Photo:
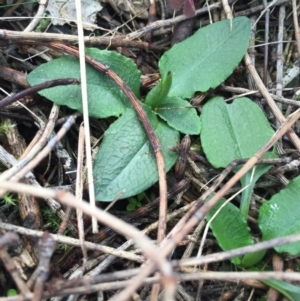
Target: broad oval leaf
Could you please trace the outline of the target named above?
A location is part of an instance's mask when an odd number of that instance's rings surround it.
[[[176,96],[184,98],[192,97],[196,91],[204,92],[211,88],[214,88],[220,84],[230,75],[241,60],[246,51],[249,44],[251,27],[249,19],[245,17],[239,17],[231,20],[224,20],[204,27],[198,30],[194,35],[175,45],[168,51],[164,53],[159,62],[159,67],[162,78],[164,78],[168,72],[172,72],[173,76],[172,85],[168,96]]]
[[[251,245],[254,243],[250,233],[250,230],[237,207],[231,203],[229,201],[211,222],[210,227],[213,233],[217,240],[219,245],[222,249],[226,251],[245,246]],[[256,253],[246,254],[243,258],[235,257],[230,260],[235,264],[246,266],[250,266],[255,264],[260,261],[263,256],[264,256],[264,252],[254,252]],[[222,199],[210,210],[206,217],[209,221],[217,210],[224,204],[225,200]]]
[[[283,189],[260,207],[258,223],[263,235],[262,236],[262,240],[266,241],[267,240],[293,234],[300,234],[300,205],[299,207],[300,199],[300,176],[299,176],[293,180]],[[277,252],[285,252],[294,255],[300,255],[300,242],[280,246],[275,248]]]
[[[249,158],[255,154],[272,136],[274,132],[261,109],[248,98],[239,98],[235,100],[230,104],[225,103],[222,97],[214,97],[207,102],[204,106],[200,117],[201,123],[201,140],[204,151],[210,163],[216,168],[225,167],[231,162],[236,159]]]
[[[201,140],[203,149],[210,163],[217,168],[225,167],[233,160],[252,157],[272,136],[274,132],[260,108],[248,98],[241,98],[234,100],[232,104],[226,104],[222,97],[214,97],[205,104],[200,117],[201,123]],[[249,186],[242,192],[241,207],[241,211],[244,218],[247,218],[252,191],[255,183],[263,173],[264,174],[272,165],[265,166],[261,165],[255,167],[255,170],[252,181],[252,169],[241,178],[243,187]],[[276,157],[275,154],[269,153],[264,157]]]
[[[89,115],[93,117],[103,118],[111,116],[118,116],[124,112],[130,106],[130,102],[126,96],[116,84],[106,75],[99,72],[87,64],[86,68],[88,96],[89,102]],[[139,99],[140,77],[140,72],[131,60],[113,51],[101,50],[94,48],[86,49],[86,54],[107,65],[121,77],[132,90]],[[80,79],[79,62],[77,59],[71,56],[63,56],[41,65],[32,71],[27,77],[27,81],[31,86],[50,80],[62,78],[75,78]],[[38,93],[59,105],[65,105],[71,108],[82,112],[81,86],[75,85],[61,86],[44,90]]]
[[[123,192],[121,199],[135,195],[145,190],[158,180],[158,175],[155,157],[143,127],[135,112],[129,108],[118,120],[113,123],[105,133],[99,151],[96,156],[94,164],[95,190],[96,199],[100,201],[112,201]],[[171,128],[163,121],[159,120],[148,106],[143,106],[161,144],[162,150],[167,172],[174,164],[178,155],[168,149],[173,146],[180,140],[179,132]]]
[[[200,133],[200,120],[195,108],[192,107],[189,102],[179,97],[166,97],[155,109],[155,110],[159,116],[167,122],[169,126],[185,134],[195,135]]]

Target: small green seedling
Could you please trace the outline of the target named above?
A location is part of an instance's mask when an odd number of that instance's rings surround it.
[[[1,204],[2,202],[3,206],[11,207],[12,206],[16,206],[18,201],[15,197],[15,195],[11,193],[8,193],[4,194]]]
[[[126,208],[127,211],[130,212],[135,210],[141,207],[142,205],[141,201],[144,199],[145,195],[143,192],[139,194],[135,197],[130,197],[129,199],[129,203]]]
[[[9,131],[11,129],[16,126],[16,124],[12,124],[3,122],[4,123],[0,123],[0,133],[5,133]]]
[[[35,30],[35,32],[42,32],[46,31],[46,30],[51,23],[52,21],[50,17],[45,13],[44,13],[38,25]]]
[[[7,297],[11,297],[16,296],[18,295],[18,291],[17,293],[16,289],[9,289],[7,292]]]

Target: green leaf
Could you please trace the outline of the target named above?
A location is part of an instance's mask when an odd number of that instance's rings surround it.
[[[278,291],[290,300],[293,301],[299,301],[300,299],[300,287],[283,281],[277,280],[261,280],[261,282],[262,282]]]
[[[283,189],[260,207],[258,223],[263,235],[262,236],[262,240],[266,241],[275,238],[293,234],[300,234],[300,208],[299,204],[300,200],[300,176],[298,176]],[[281,246],[275,248],[276,251],[280,253],[285,252],[294,255],[300,255],[300,242],[297,242]]]
[[[156,109],[154,108],[159,105],[167,96],[171,86],[172,82],[172,74],[169,72],[165,78],[161,79],[161,80],[147,95],[144,103],[152,107],[152,109]]]
[[[225,251],[230,250],[241,247],[251,245],[254,243],[250,233],[250,230],[237,207],[231,203],[229,201],[221,210],[211,223],[210,226],[214,235],[216,238],[220,247]],[[246,259],[237,257],[232,258],[231,262],[238,265],[248,266],[253,265],[260,261],[264,254],[257,252],[256,253],[246,254]],[[212,209],[206,216],[209,221],[217,210],[224,204],[225,200],[220,200]]]
[[[140,202],[145,198],[145,194],[146,193],[142,192],[138,194],[137,197],[138,202]]]
[[[99,72],[91,66],[87,64],[86,68],[88,96],[89,102],[89,115],[94,117],[103,118],[111,116],[118,116],[124,112],[127,108],[131,106],[129,100],[117,85],[106,75]],[[139,99],[140,77],[140,72],[131,60],[113,51],[100,50],[95,48],[86,49],[86,54],[107,65],[121,77],[132,90]],[[62,78],[75,78],[80,79],[79,62],[76,58],[69,56],[63,56],[41,65],[32,71],[27,77],[27,81],[31,86],[50,80]],[[44,90],[38,93],[59,105],[65,105],[71,108],[82,112],[81,86],[75,85],[61,86]]]
[[[173,78],[169,96],[175,96],[185,98],[189,98],[193,96],[196,91],[204,92],[211,88],[214,88],[220,84],[230,75],[241,60],[246,51],[249,44],[251,27],[249,19],[245,17],[239,17],[231,20],[224,20],[204,27],[200,29],[192,36],[182,42],[175,45],[168,51],[164,53],[159,62],[159,67],[162,78],[164,78],[168,72],[172,72]]]
[[[222,97],[214,97],[207,102],[204,106],[200,117],[201,123],[201,138],[202,146],[210,163],[216,168],[225,167],[231,162],[236,159],[249,158],[273,136],[274,132],[260,108],[248,98],[241,98],[237,99],[230,104],[225,103]]]
[[[226,104],[221,97],[214,97],[205,104],[200,117],[201,123],[201,140],[203,149],[210,163],[217,168],[225,167],[233,160],[252,157],[272,136],[274,132],[260,108],[247,98],[241,98],[237,99],[231,104]],[[247,219],[248,210],[253,187],[258,178],[270,168],[270,166],[256,166],[252,183],[251,180],[252,168],[241,180],[243,187],[249,184],[251,185],[243,192],[241,205],[243,217]],[[267,154],[266,156],[276,157],[276,154]]]
[[[169,126],[183,133],[193,135],[199,134],[200,130],[200,120],[195,108],[191,107],[189,102],[178,97],[166,97],[155,109],[155,110],[159,116],[167,122]]]
[[[18,294],[17,290],[13,289],[9,289],[7,292],[7,297],[17,296]]]
[[[260,177],[269,170],[272,166],[270,165],[258,165],[255,167],[255,171],[253,175],[253,180],[252,177],[252,171],[253,169],[245,174],[240,180],[242,185],[242,187],[244,187],[248,186],[247,189],[246,189],[242,191],[241,200],[240,210],[242,214],[242,215],[245,219],[247,218],[250,205],[251,198],[255,184]],[[263,157],[264,159],[268,159],[277,158],[278,156],[273,152],[266,152]]]
[[[129,203],[126,207],[126,211],[130,212],[135,210],[136,206],[136,204],[131,202],[132,203]]]
[[[133,110],[129,109],[116,121],[106,131],[98,153],[96,156],[94,164],[95,189],[96,199],[100,201],[111,201],[124,191],[121,198],[129,197],[137,194],[148,188],[158,180],[158,175],[155,157],[145,132],[136,114]],[[157,136],[160,141],[167,171],[171,168],[177,159],[178,155],[168,149],[179,141],[179,133],[157,118],[150,108],[144,105],[144,108]]]
[[[240,266],[247,268],[247,267],[251,267],[255,265],[262,260],[262,259],[265,255],[266,254],[266,250],[256,251],[258,252],[249,253],[245,254],[242,258]]]

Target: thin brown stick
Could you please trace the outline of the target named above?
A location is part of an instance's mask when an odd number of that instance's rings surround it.
[[[61,85],[79,84],[80,82],[76,79],[70,78],[66,78],[68,79],[58,79],[45,82],[26,89],[18,93],[11,96],[7,97],[0,101],[0,108],[2,108],[11,104],[21,98],[35,94],[35,93],[44,89]]]
[[[56,245],[53,239],[49,233],[45,231],[39,242],[40,252],[39,264],[36,270],[37,277],[36,280],[34,287],[34,295],[32,299],[32,301],[40,301],[42,298],[45,283],[47,280],[49,275],[50,269],[50,261],[54,251],[56,247]]]
[[[84,146],[85,142],[84,129],[84,125],[82,124],[80,125],[79,134],[78,146],[77,167],[76,188],[76,198],[79,202],[83,201],[82,196],[83,187],[84,179],[83,166],[84,168]],[[83,213],[80,209],[76,209],[77,221],[79,235],[79,239],[81,244],[81,248],[83,255],[83,264],[82,273],[84,272],[87,259],[87,252],[86,248],[84,244],[84,232]]]
[[[42,229],[42,215],[39,201],[35,198],[28,195],[20,194],[18,196],[18,205],[20,218],[23,223],[28,219],[32,220],[32,223],[28,224],[28,228],[35,229]],[[26,144],[25,139],[21,136],[17,127],[13,126],[5,132],[8,142],[10,146],[11,154],[12,155],[17,158],[20,158],[26,148]],[[29,240],[25,237],[23,237],[23,243],[31,259],[36,265],[38,261],[37,243],[39,242],[33,240]],[[2,118],[2,122],[6,122],[8,124],[13,124],[11,119]]]
[[[279,7],[278,29],[278,36],[277,53],[276,74],[276,95],[279,97],[283,96],[282,95],[283,83],[283,66],[284,62],[283,49],[283,42],[282,44],[285,29],[284,26],[284,22],[286,14],[285,6],[283,5]],[[282,141],[280,140],[277,145],[277,153],[280,155],[284,154],[284,151],[282,145]],[[279,110],[282,111],[282,105],[283,104],[279,103],[277,105]],[[276,128],[280,128],[279,127],[281,123],[277,120],[276,121]],[[280,177],[282,182],[283,178],[282,180],[283,175],[277,175],[277,178]],[[286,116],[290,114],[290,112],[286,112]]]
[[[25,29],[24,28],[23,34],[26,32],[30,32],[34,30],[37,27],[41,20],[42,16],[43,16],[48,4],[48,0],[40,0],[39,4],[39,8],[38,8],[37,12],[34,17]]]
[[[221,252],[217,252],[213,254],[208,255],[199,257],[194,257],[178,260],[172,261],[174,267],[179,268],[190,266],[209,264],[209,263],[218,262],[230,259],[237,256],[241,256],[250,253],[258,252],[259,251],[274,248],[286,244],[300,241],[300,234],[293,234],[295,235],[290,235],[283,237],[275,238],[267,241],[261,242],[255,244],[227,251]]]
[[[26,32],[16,31],[12,31],[0,29],[0,39],[13,41],[17,43],[27,43],[46,42],[54,42],[52,41],[60,42],[72,45],[78,45],[78,37],[75,35],[60,34],[50,33]],[[129,47],[161,51],[165,49],[164,47],[153,44],[147,42],[137,41],[132,41],[124,37],[97,37],[85,36],[84,39],[85,44],[91,46],[98,46],[121,47]]]
[[[136,255],[129,252],[117,250],[111,247],[106,246],[86,241],[84,241],[84,244],[87,249],[94,250],[98,250],[104,253],[113,255],[117,257],[126,259],[132,261],[143,263],[145,259],[141,256]],[[22,227],[9,224],[0,222],[0,228],[8,231],[12,231],[20,234],[37,238],[42,236],[44,232],[35,230],[33,230]],[[82,243],[77,239],[66,236],[54,234],[51,235],[55,242],[80,247]]]
[[[232,19],[233,17],[231,9],[227,0],[222,0],[222,3],[223,9],[225,13],[227,19]]]
[[[0,145],[0,162],[6,166],[14,166],[18,165],[19,162],[10,154]],[[57,201],[52,198],[48,198],[50,199],[46,199],[46,201],[51,210],[56,214],[62,219],[65,217],[65,213],[62,209],[62,207]],[[32,173],[31,172],[26,175],[26,180],[34,186],[40,186],[40,185],[37,181]],[[71,232],[76,236],[77,230],[73,225],[72,223],[68,223],[68,227]]]
[[[77,115],[71,115],[67,120],[59,131],[56,136],[51,139],[41,152],[38,153],[34,159],[25,166],[16,174],[9,179],[14,182],[18,182],[21,179],[29,172],[41,162],[43,158],[45,158],[53,149],[56,146],[57,142],[63,138],[67,132],[75,122]]]
[[[185,135],[185,136],[182,140],[181,144],[178,147],[180,156],[179,157],[176,164],[175,169],[175,175],[178,179],[182,179],[186,170],[187,158],[191,143],[189,136],[190,135]],[[154,301],[158,300],[159,293],[161,287],[159,283],[158,283],[154,285],[153,285],[151,293],[150,301]],[[165,231],[164,230],[163,232],[161,227],[159,227],[158,230],[157,240],[157,244],[160,244],[163,239],[164,239],[165,235]],[[171,300],[165,296],[166,300]],[[159,276],[159,273],[155,274]]]
[[[25,74],[21,72],[5,66],[0,65],[0,78],[2,78],[10,82],[15,83],[23,87],[28,88],[29,86],[26,80],[26,76]]]
[[[44,292],[44,296],[64,295],[68,292],[69,294],[74,293],[87,293],[83,290],[88,286],[100,283],[102,285],[93,286],[92,291],[96,291],[121,288],[128,284],[128,282],[122,282],[123,279],[134,276],[138,271],[138,269],[130,269],[132,270],[120,271],[106,274],[90,276],[85,276],[79,279],[65,280],[59,280],[50,286],[51,288],[51,295],[47,292]],[[300,241],[300,234],[283,237],[274,239],[254,245],[224,252],[215,253],[207,256],[191,258],[172,262],[173,266],[177,268],[185,268],[189,266],[200,265],[213,262],[225,260],[236,256],[240,256],[247,253],[274,247],[285,244]],[[299,273],[276,273],[272,272],[264,273],[259,272],[254,274],[253,273],[249,274],[244,272],[238,274],[234,273],[218,273],[212,272],[202,273],[191,273],[188,277],[178,273],[178,280],[183,281],[205,279],[213,279],[226,280],[235,278],[240,280],[243,279],[248,279],[251,275],[252,279],[270,279],[276,276],[282,279],[293,280],[299,280]],[[143,282],[150,284],[154,282],[150,281],[149,280],[154,278],[148,278]],[[116,283],[107,283],[119,280],[116,288]],[[156,282],[160,282],[161,278],[156,277]],[[0,298],[1,301],[5,299]]]
[[[23,0],[19,0],[15,2],[11,8],[6,11],[3,15],[3,17],[11,16],[13,12],[17,9],[18,9],[19,6],[23,4],[22,3],[25,1]]]
[[[84,138],[85,146],[86,163],[87,169],[86,168],[87,176],[87,187],[89,195],[89,201],[92,206],[96,207],[95,193],[93,171],[92,153],[91,144],[90,122],[89,113],[88,94],[87,81],[87,77],[85,55],[85,51],[84,34],[82,18],[82,9],[80,0],[75,0],[76,13],[77,29],[78,42],[79,58],[79,67],[81,82],[81,101],[83,113],[84,130],[85,140]],[[92,233],[98,233],[98,224],[96,219],[92,218]]]
[[[270,14],[270,10],[268,7],[268,5],[267,0],[263,0],[264,5],[266,10],[265,17],[265,43],[266,45],[264,47],[264,60],[263,77],[263,81],[266,86],[267,86],[267,72],[268,68],[269,50],[269,26]]]
[[[218,280],[227,282],[249,280],[253,279],[262,280],[276,280],[299,281],[300,277],[299,273],[291,272],[229,272],[213,272],[209,271],[207,272],[201,272],[185,274],[182,273],[178,274],[178,281],[184,282],[185,281],[196,281],[200,279],[211,280]],[[60,290],[53,289],[50,295],[49,291],[44,293],[43,298],[48,298],[54,296],[68,296],[72,294],[87,294],[87,286],[88,288],[88,293],[93,293],[101,291],[116,290],[128,286],[129,282],[128,280],[109,282],[96,284],[92,284],[94,279],[90,278],[85,284],[85,285],[68,288],[63,288]],[[0,298],[0,301],[13,301],[30,300],[33,296],[32,292],[25,297],[21,299],[20,295],[8,298]],[[143,284],[147,285],[160,282],[162,277],[150,277],[143,280]],[[266,287],[256,282],[253,287],[261,288]]]
[[[282,97],[283,81],[282,79],[283,75],[284,56],[283,55],[283,45],[284,29],[285,31],[284,24],[286,14],[284,5],[281,5],[279,11],[278,38],[277,51],[276,78],[276,94],[278,97]],[[280,103],[278,106],[281,111],[282,107]]]
[[[36,269],[31,276],[27,283],[27,284],[31,289],[34,283],[34,290],[33,288],[34,295],[31,301],[40,301],[42,297],[45,283],[47,281],[50,271],[50,261],[53,254],[57,246],[51,234],[46,231],[42,235],[39,241],[39,263]],[[57,233],[61,235],[65,232],[67,225],[71,212],[71,207],[67,207],[65,216],[60,225]]]
[[[37,144],[33,147],[26,157],[18,161],[16,165],[2,173],[0,176],[0,181],[8,180],[24,167],[29,162],[31,161],[34,156],[35,158],[35,156],[46,143],[48,140],[55,126],[55,123],[57,119],[59,111],[59,106],[58,106],[54,104],[51,111],[49,115],[49,118],[47,126],[46,126],[41,138]]]
[[[294,25],[295,35],[297,43],[298,57],[300,57],[300,30],[299,26],[298,19],[297,5],[296,0],[292,0],[293,12],[293,17]]]
[[[20,275],[13,260],[11,258],[8,253],[4,248],[5,248],[7,244],[11,244],[16,241],[18,240],[18,236],[16,234],[12,233],[7,233],[1,238],[0,257],[6,269],[10,274],[14,280],[14,281],[21,292],[23,296],[27,295],[31,293],[27,285],[23,280]]]
[[[202,265],[210,263],[223,261],[231,258],[236,256],[240,256],[249,253],[271,248],[289,243],[296,242],[300,240],[300,234],[296,234],[278,238],[267,241],[253,245],[232,250],[223,252],[216,253],[200,257],[196,257],[179,260],[172,261],[173,268],[179,268],[187,270],[188,266]],[[93,284],[109,282],[120,280],[131,277],[137,274],[139,270],[137,269],[131,269],[127,270],[121,271],[116,271],[113,273],[108,273],[99,275],[88,275],[78,279],[62,280],[58,280],[50,287],[54,289],[53,291],[53,295],[65,288],[74,288],[85,285],[89,284]],[[293,277],[291,274],[283,276],[289,278]],[[299,272],[297,276],[294,274],[294,278],[299,279]],[[267,276],[265,275],[259,274],[258,278]],[[182,278],[179,273],[179,280]],[[202,278],[199,273],[199,278],[198,280]],[[233,275],[235,274],[230,274],[230,279]],[[243,274],[238,278],[243,278]],[[196,276],[192,276],[193,278]]]
[[[237,95],[227,99],[225,100],[228,101],[237,98],[242,97],[248,95],[261,96],[261,93],[257,90],[251,90],[243,88],[239,88],[221,85],[220,88],[220,90],[224,91],[228,91],[234,93],[242,93],[242,95]],[[300,105],[299,101],[282,97],[279,97],[274,94],[270,93],[270,96],[275,100],[278,102],[282,103],[299,108],[300,106]]]
[[[190,18],[184,15],[181,15],[174,18],[164,20],[160,20],[152,23],[142,28],[127,35],[128,38],[131,39],[140,38],[146,34],[162,27],[171,26],[182,21],[189,19]],[[200,15],[206,13],[207,13],[207,11],[216,9],[221,7],[221,3],[219,2],[197,10],[195,12],[196,15]],[[1,36],[1,30],[0,32],[0,38]]]
[[[149,32],[156,30],[160,28],[175,25],[175,24],[188,19],[190,17],[188,17],[184,15],[181,15],[174,18],[172,18],[164,20],[159,20],[129,34],[126,36],[130,39],[140,38]],[[195,11],[196,16],[207,13],[208,11],[212,11],[221,7],[222,5],[221,0],[217,2],[202,8]],[[250,10],[249,9],[238,13],[235,15],[241,15],[243,16],[256,13],[261,11],[264,7],[263,5],[258,5],[258,6]],[[288,2],[288,0],[280,0],[276,1],[271,7],[275,6]],[[235,1],[230,1],[228,2],[232,3]]]

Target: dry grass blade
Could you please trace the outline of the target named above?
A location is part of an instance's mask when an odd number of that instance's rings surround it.
[[[81,90],[82,100],[83,114],[85,134],[85,144],[86,156],[87,172],[89,196],[89,200],[92,207],[94,208],[96,207],[95,200],[95,194],[93,173],[92,156],[90,133],[89,111],[88,106],[87,84],[86,73],[85,50],[83,27],[82,21],[82,17],[81,0],[75,0],[76,7],[77,25],[78,34],[79,54],[80,71],[81,83]],[[98,226],[96,218],[92,218],[92,227],[93,233],[98,233]]]
[[[83,201],[83,197],[82,195],[84,179],[85,178],[84,173],[84,149],[85,141],[84,126],[85,125],[81,124],[79,132],[78,153],[77,171],[76,186],[76,198],[78,202]],[[79,238],[81,243],[81,247],[83,255],[83,262],[82,273],[84,273],[86,261],[87,261],[87,253],[86,248],[84,244],[84,228],[83,215],[82,211],[77,209],[76,212],[77,218],[77,222],[79,234]]]
[[[296,0],[292,0],[293,11],[293,15],[294,25],[296,41],[297,41],[298,57],[300,57],[300,30],[298,20],[299,17],[298,16],[299,12],[297,10],[297,4]],[[298,4],[298,10],[299,8],[299,2]]]

